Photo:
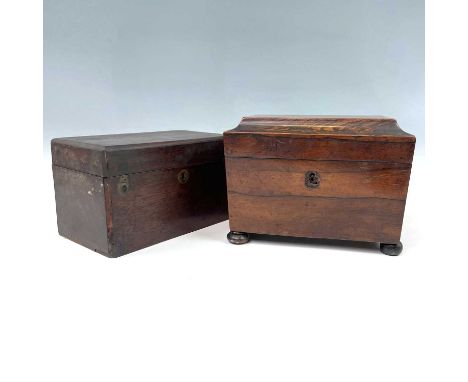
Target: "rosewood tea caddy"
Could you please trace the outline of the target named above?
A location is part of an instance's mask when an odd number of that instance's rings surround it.
[[[394,119],[381,117],[289,116],[253,116],[243,118],[237,127],[224,133],[224,147],[227,182],[230,232],[227,237],[232,244],[242,244],[247,242],[251,233],[273,235],[375,242],[380,243],[381,252],[390,255],[398,255],[402,249],[400,237],[416,137],[401,130]]]
[[[159,132],[62,138],[52,140],[52,155],[58,229],[61,235],[108,257],[116,257],[189,232],[206,227],[227,219],[227,200],[222,136],[217,134],[183,131]]]

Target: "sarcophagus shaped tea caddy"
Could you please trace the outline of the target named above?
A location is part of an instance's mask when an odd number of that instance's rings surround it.
[[[240,244],[249,241],[249,233],[316,238],[379,242],[383,253],[397,256],[401,251],[400,237],[416,137],[401,130],[394,119],[381,117],[289,116],[253,116],[243,118],[237,127],[224,133],[224,144],[227,182],[230,231],[228,238],[231,243]]]

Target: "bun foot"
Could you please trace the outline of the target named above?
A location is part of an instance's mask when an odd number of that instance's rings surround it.
[[[384,254],[390,256],[398,256],[402,252],[403,246],[401,242],[397,242],[399,243],[393,244],[380,243],[380,251]]]
[[[248,242],[250,240],[249,235],[248,233],[234,231],[230,231],[227,236],[228,241],[233,244],[239,245],[240,244],[244,244]]]

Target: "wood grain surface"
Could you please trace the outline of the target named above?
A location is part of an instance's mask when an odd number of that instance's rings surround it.
[[[400,237],[416,137],[401,130],[394,119],[382,117],[290,116],[255,116],[243,118],[238,127],[224,133],[224,142],[230,226],[232,231],[276,235],[392,243],[398,243]],[[320,181],[318,187],[307,187],[305,174],[312,172],[319,174]]]
[[[60,167],[54,165],[53,167],[57,220],[59,234],[90,249],[102,254],[108,254],[108,243],[105,198],[104,180],[100,177]]]
[[[160,132],[123,134],[59,138],[53,139],[51,143],[53,164],[67,168],[104,177],[181,166],[187,163],[198,164],[208,163],[219,160],[223,155],[222,136],[218,134],[188,131],[162,131]]]
[[[318,138],[322,137],[342,139],[369,141],[415,142],[415,137],[401,130],[395,119],[381,116],[369,116],[365,117],[353,116],[252,116],[244,117],[236,128],[225,133],[226,134],[250,134],[276,136],[313,137]]]
[[[110,205],[108,212],[110,252],[113,256],[131,252],[217,223],[228,219],[224,163],[221,161],[216,163],[185,167],[189,174],[189,180],[184,185],[178,182],[177,175],[183,169],[175,169],[161,170],[129,175],[129,191],[123,195],[118,192],[119,177],[106,178],[105,183],[106,192],[109,197]]]
[[[288,196],[255,196],[228,192],[230,230],[235,231],[264,234],[316,238],[322,238],[391,243],[398,242],[400,238],[403,213],[404,213],[405,201],[387,199],[365,198],[347,198]]]
[[[117,257],[165,240],[200,229],[227,219],[227,198],[222,136],[218,134],[178,131],[91,137],[63,138],[52,140],[53,167],[57,206],[57,221],[60,234],[95,251],[110,257]]]
[[[356,161],[352,162],[334,161],[319,161],[245,158],[226,158],[228,191],[256,196],[296,196],[348,198],[371,198],[392,199],[404,201],[406,197],[411,166],[407,164],[380,162]],[[318,171],[321,179],[319,188],[311,188],[305,187],[305,173],[309,171]]]
[[[278,136],[270,136],[251,134],[240,134],[224,133],[225,157],[283,158],[288,159],[357,161],[371,161],[405,163],[411,164],[415,146],[414,142],[358,141],[333,138],[317,138],[312,136],[308,138],[301,138]]]

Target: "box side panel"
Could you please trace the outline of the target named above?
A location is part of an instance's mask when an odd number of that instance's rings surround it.
[[[399,241],[411,166],[407,164],[381,162],[349,161],[319,161],[272,159],[226,158],[230,226],[231,230],[265,234],[393,243]],[[308,175],[313,173],[319,183],[314,187],[307,183]]]
[[[217,162],[174,169],[160,170],[131,174],[126,177],[112,177],[107,179],[106,183],[111,201],[111,209],[112,221],[110,235],[112,256],[119,256],[208,226],[228,219],[227,208],[226,183],[224,164],[221,160]],[[126,181],[126,187],[121,186]]]
[[[54,165],[53,170],[56,203],[57,221],[59,234],[90,249],[108,256],[108,245],[103,178],[79,172]]]

